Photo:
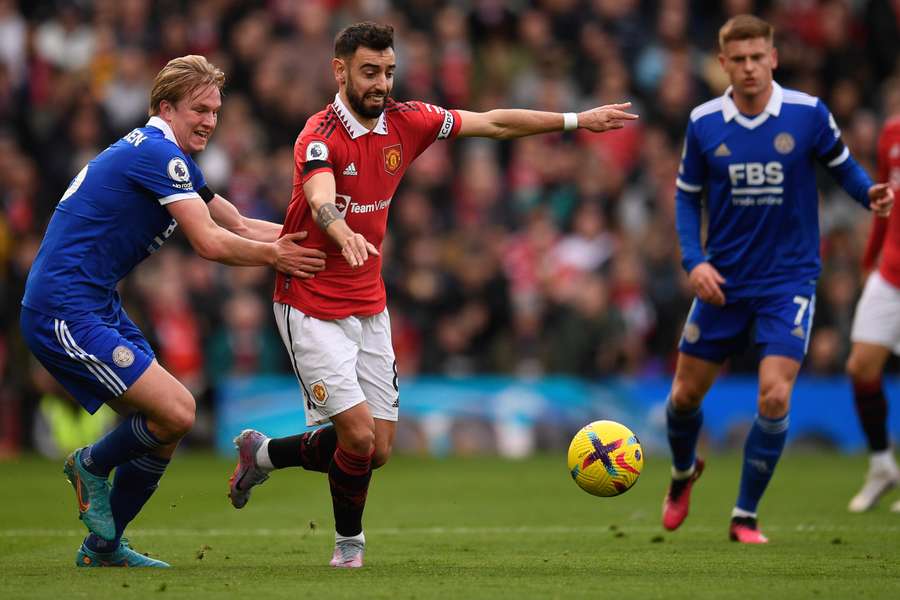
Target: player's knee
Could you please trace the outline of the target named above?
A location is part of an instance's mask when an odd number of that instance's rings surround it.
[[[195,400],[191,394],[186,391],[178,395],[169,402],[163,416],[157,421],[162,434],[161,439],[166,442],[173,442],[179,440],[190,432],[195,422],[196,410]]]
[[[788,382],[775,382],[764,386],[761,390],[758,410],[760,415],[769,419],[777,419],[786,415],[789,409],[790,402],[791,384]]]
[[[341,447],[348,451],[361,456],[366,456],[372,454],[375,446],[375,434],[372,428],[362,425],[360,426],[347,428],[339,434],[339,438],[338,442]]]
[[[376,469],[384,465],[389,461],[392,451],[391,446],[382,447],[378,444],[376,444],[374,453],[372,459],[372,468]]]
[[[702,394],[699,389],[688,381],[681,379],[676,379],[673,384],[670,396],[670,401],[676,410],[681,411],[690,411],[700,406],[703,398]]]
[[[856,353],[851,353],[846,364],[846,372],[855,384],[877,381],[881,375],[881,370],[880,365],[873,365],[872,362],[864,360]]]

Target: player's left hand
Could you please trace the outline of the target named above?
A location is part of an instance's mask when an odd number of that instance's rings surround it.
[[[593,132],[601,132],[624,127],[625,122],[638,119],[638,115],[625,111],[632,106],[630,102],[625,103],[605,105],[582,112],[577,115],[579,128],[587,129]]]
[[[871,186],[868,191],[868,195],[870,202],[870,209],[877,215],[883,217],[889,216],[894,200],[894,193],[889,183],[879,183]]]

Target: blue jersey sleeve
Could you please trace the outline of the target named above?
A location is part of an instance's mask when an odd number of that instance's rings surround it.
[[[176,201],[200,196],[198,190],[206,184],[199,168],[189,156],[185,156],[174,144],[163,142],[161,143],[145,145],[130,170],[129,176],[137,185],[152,194],[162,206]]]
[[[828,168],[832,175],[852,198],[865,207],[869,208],[868,190],[873,183],[870,177],[854,159],[842,141],[840,130],[831,113],[820,99],[815,108],[815,124],[817,131],[814,146],[818,160]]]
[[[685,138],[681,164],[676,182],[676,225],[682,257],[682,265],[688,273],[696,266],[706,260],[701,243],[701,215],[702,209],[701,194],[707,173],[707,167],[695,131],[695,122],[689,122]]]

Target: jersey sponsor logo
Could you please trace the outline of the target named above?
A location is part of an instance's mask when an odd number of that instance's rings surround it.
[[[120,345],[112,351],[112,360],[117,367],[124,368],[130,367],[133,363],[135,358],[133,351],[127,347]]]
[[[374,202],[365,204],[351,203],[349,211],[352,214],[363,214],[376,212],[388,209],[393,199],[391,198],[385,200],[381,200]]]
[[[352,200],[351,196],[340,194],[336,194],[335,203],[336,207],[340,213],[342,217],[346,216],[348,208],[351,204]]]
[[[731,156],[731,151],[723,141],[716,149],[713,155],[719,157],[724,157]]]
[[[174,181],[180,183],[190,183],[190,174],[187,166],[184,160],[179,157],[173,157],[169,162],[167,166],[167,172],[169,177]]]
[[[313,141],[307,146],[306,153],[306,160],[307,162],[316,160],[327,161],[329,154],[327,146],[322,141]]]
[[[389,174],[394,175],[397,173],[402,163],[402,148],[401,144],[397,144],[383,148],[384,164],[385,169]]]
[[[352,162],[343,170],[342,175],[347,176],[357,176],[358,172],[354,162]]]
[[[323,380],[319,380],[312,383],[310,388],[311,394],[311,399],[317,406],[325,406],[329,394],[326,386]]]
[[[783,165],[775,160],[764,164],[756,162],[729,164],[728,168],[733,196],[743,196],[747,197],[736,203],[742,205],[781,204],[780,196],[783,192],[781,185],[784,181],[784,172]],[[764,195],[771,195],[766,198],[759,198]]]
[[[774,149],[781,154],[788,154],[795,148],[795,141],[792,135],[787,132],[782,132],[775,137],[774,142]]]

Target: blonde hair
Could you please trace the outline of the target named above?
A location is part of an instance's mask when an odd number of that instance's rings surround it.
[[[215,85],[220,91],[224,85],[225,79],[224,72],[210,63],[204,56],[196,55],[187,55],[170,60],[162,70],[156,76],[150,95],[150,105],[148,113],[151,117],[159,114],[161,101],[165,100],[173,104],[200,88],[210,85]]]
[[[735,41],[759,38],[765,38],[771,44],[774,36],[774,29],[771,24],[755,16],[747,14],[741,14],[730,19],[719,29],[719,44],[720,50],[724,51],[724,47],[728,42]]]

